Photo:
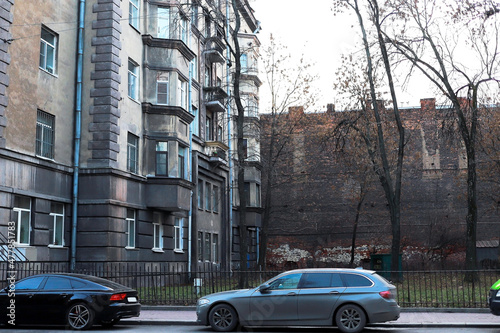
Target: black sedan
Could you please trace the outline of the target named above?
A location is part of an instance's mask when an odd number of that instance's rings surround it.
[[[76,330],[89,329],[94,323],[109,327],[115,324],[122,318],[137,317],[140,313],[140,305],[137,291],[117,283],[101,278],[78,274],[42,274],[28,277],[8,286],[0,291],[0,323],[12,328],[18,324],[41,325],[65,325]]]

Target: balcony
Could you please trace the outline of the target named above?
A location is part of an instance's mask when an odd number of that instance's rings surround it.
[[[206,142],[205,150],[205,154],[210,157],[210,162],[219,163],[221,163],[225,165],[227,164],[228,158],[227,153],[229,149],[229,147],[223,143],[218,141],[208,141],[210,142]]]
[[[204,95],[204,99],[207,110],[214,112],[226,112],[225,104],[225,100],[228,96],[226,92],[220,87],[203,87]]]
[[[221,37],[215,36],[206,39],[205,51],[204,52],[207,61],[211,63],[225,63],[225,58],[223,54],[225,48],[225,44]]]

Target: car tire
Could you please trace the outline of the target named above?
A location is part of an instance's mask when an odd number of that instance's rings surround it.
[[[66,319],[67,324],[71,329],[78,330],[86,330],[91,328],[93,324],[94,318],[94,311],[85,303],[73,303],[67,312]]]
[[[114,326],[114,325],[120,321],[120,318],[114,318],[114,319],[106,321],[104,320],[100,323],[102,327],[106,328],[110,328]]]
[[[341,332],[346,333],[357,333],[361,332],[364,328],[366,324],[366,316],[362,308],[356,305],[352,304],[348,304],[342,306],[337,312],[335,317],[335,321],[338,328]]]
[[[233,307],[227,304],[220,304],[215,306],[210,310],[209,315],[209,321],[210,325],[214,331],[221,332],[228,332],[232,331],[237,327],[238,323],[238,317],[236,312]]]

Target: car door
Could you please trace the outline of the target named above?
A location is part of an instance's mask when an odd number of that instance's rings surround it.
[[[64,322],[65,316],[67,309],[67,304],[73,295],[73,289],[69,278],[62,276],[49,276],[39,292],[35,297],[36,303],[42,305],[44,309],[45,317],[43,321],[46,324],[60,324]]]
[[[292,273],[294,274],[283,275],[272,281],[266,290],[256,290],[250,298],[250,318],[247,320],[254,325],[279,325],[296,323],[298,319],[297,297],[299,291],[298,286],[303,273]]]
[[[300,289],[298,297],[298,313],[300,322],[306,321],[312,324],[322,324],[317,321],[326,321],[326,324],[331,323],[331,320],[334,308],[340,296],[344,292],[345,287],[339,273],[322,273],[305,273],[300,285]]]
[[[45,276],[34,276],[22,280],[16,283],[13,297],[15,301],[15,322],[21,324],[21,323],[28,324],[37,324],[43,322],[44,315],[43,308],[38,305],[36,301],[36,295],[38,294],[40,286],[45,278]]]

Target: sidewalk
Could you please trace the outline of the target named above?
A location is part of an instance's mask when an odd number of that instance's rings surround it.
[[[396,321],[374,324],[369,326],[384,327],[470,327],[495,328],[500,328],[500,316],[495,316],[490,313],[488,309],[402,309],[400,318]],[[195,307],[143,306],[140,317],[136,318],[123,319],[120,323],[135,324],[156,324],[179,325],[197,325]]]

